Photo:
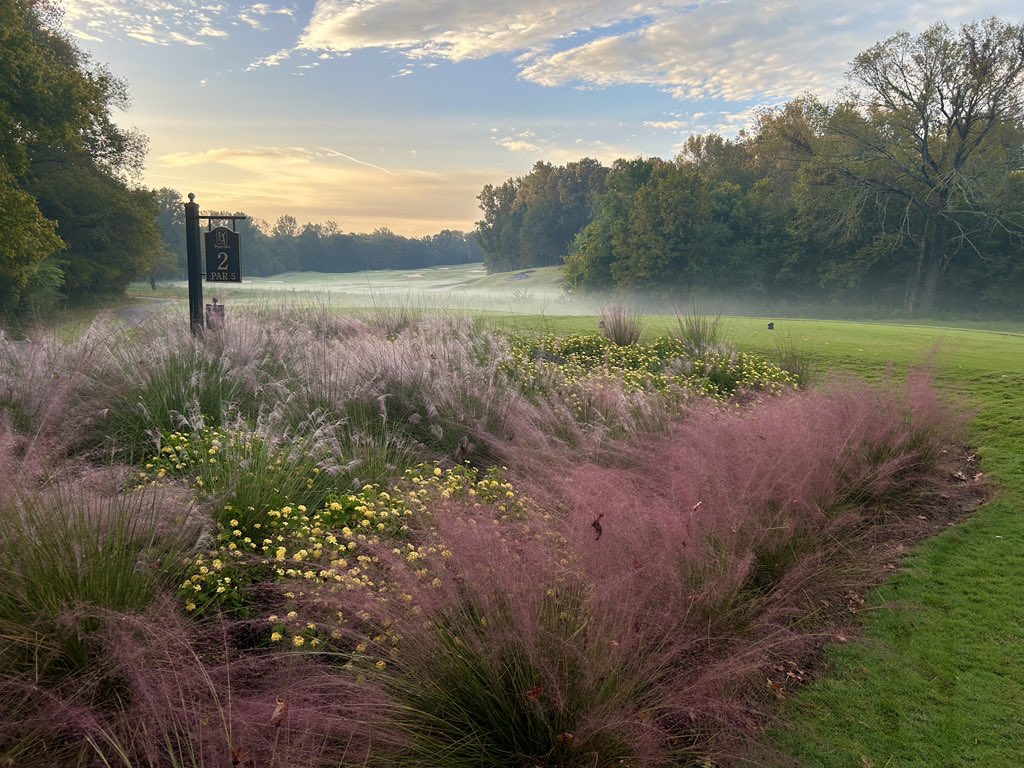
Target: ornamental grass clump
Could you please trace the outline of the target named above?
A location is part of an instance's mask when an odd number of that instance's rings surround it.
[[[63,466],[50,477],[19,471],[25,455],[7,450],[14,444],[5,440],[0,448],[7,486],[0,500],[0,676],[0,756],[28,766],[79,764],[83,746],[74,723],[94,718],[94,712],[118,706],[125,695],[122,678],[112,664],[109,650],[97,638],[125,617],[142,614],[177,585],[186,573],[186,557],[202,534],[204,523],[183,495],[148,491],[120,493],[127,471]]]
[[[350,458],[346,461],[345,448],[338,436],[339,426],[314,415],[292,432],[275,413],[257,418],[255,428],[249,428],[243,421],[227,427],[215,428],[203,425],[200,418],[198,428],[185,432],[176,430],[159,436],[157,451],[145,460],[138,474],[141,483],[163,484],[175,481],[191,486],[199,497],[215,503],[217,521],[222,524],[234,518],[232,527],[244,529],[249,536],[256,536],[261,524],[265,524],[268,510],[287,504],[317,507],[332,493],[351,487],[365,468],[359,459]]]
[[[235,649],[231,625],[217,620],[202,624],[183,619],[167,601],[156,601],[146,612],[98,612],[100,623],[89,639],[114,687],[107,686],[99,697],[93,680],[66,680],[61,686],[43,687],[33,680],[2,680],[0,694],[7,703],[15,693],[22,697],[20,709],[0,708],[0,754],[27,768],[50,768],[56,765],[148,767],[177,766],[303,766],[314,768],[365,764],[379,741],[387,744],[397,738],[379,731],[384,701],[374,687],[332,670],[310,654],[239,654]]]
[[[49,332],[44,331],[16,341],[0,329],[0,415],[24,440],[26,450],[35,452],[35,464],[45,465],[61,454],[81,450],[90,444],[89,436],[105,422],[106,404],[97,394],[108,375],[110,363],[110,347],[119,327],[108,314],[100,314],[84,332],[71,340],[64,340]]]
[[[599,313],[599,325],[602,335],[616,345],[625,346],[638,343],[643,333],[643,320],[636,314],[620,304],[611,304],[602,307]]]
[[[713,317],[700,311],[698,307],[693,306],[690,312],[681,315],[677,310],[675,317],[675,326],[671,335],[683,344],[688,356],[696,358],[710,354],[721,355],[728,354],[731,350],[724,325],[720,314]]]
[[[803,680],[802,669],[810,649],[859,606],[856,586],[876,580],[888,551],[876,523],[910,526],[944,480],[939,460],[958,437],[958,421],[938,405],[924,381],[913,379],[906,393],[881,392],[861,386],[769,399],[748,410],[699,409],[664,438],[634,449],[616,466],[589,464],[568,472],[563,466],[564,536],[595,604],[617,614],[626,630],[617,639],[648,660],[645,685],[657,689],[658,723],[681,739],[689,735],[708,750],[736,736],[751,736],[763,708]]]

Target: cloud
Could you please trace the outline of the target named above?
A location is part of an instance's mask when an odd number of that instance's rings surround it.
[[[522,140],[509,137],[505,137],[497,140],[498,145],[513,152],[538,152],[541,148],[536,144]]]
[[[942,18],[955,25],[991,15],[1020,18],[1016,5],[1006,0],[935,0],[930,3],[896,4],[883,0],[766,0],[654,0],[631,5],[603,0],[564,0],[556,5],[546,0],[374,0],[319,0],[298,44],[301,49],[339,52],[371,48],[396,50],[411,58],[462,60],[514,53],[522,79],[550,87],[602,88],[623,85],[649,85],[680,99],[716,98],[731,101],[789,98],[809,90],[828,97],[840,84],[849,61],[864,48],[903,27],[915,32]]]
[[[474,0],[319,0],[300,42],[301,47],[317,50],[345,51],[367,48],[398,49],[413,57],[434,57],[460,61],[548,46],[553,40],[573,35],[582,30],[598,29],[633,20],[638,13],[637,6],[627,9],[612,0],[571,1],[556,4],[534,0],[494,0],[484,3]],[[682,1],[653,3],[657,6],[682,6]]]
[[[586,157],[592,158],[609,165],[617,159],[625,157],[634,157],[644,154],[638,147],[620,143],[612,143],[591,137],[573,136],[568,137],[556,130],[552,136],[539,137],[532,131],[513,132],[503,136],[499,134],[498,129],[490,128],[491,138],[494,144],[512,153],[531,156],[530,163],[539,160],[559,164],[574,162]]]
[[[225,5],[206,5],[198,6],[188,3],[174,3],[162,0],[63,0],[64,24],[72,34],[81,39],[93,42],[126,36],[148,44],[161,45],[180,44],[188,46],[204,45],[198,38],[227,37],[230,18]]]
[[[690,125],[690,122],[686,120],[663,120],[661,121],[644,121],[643,123],[644,127],[647,127],[664,130],[677,130],[688,129]]]
[[[168,45],[176,43],[191,46],[205,44],[198,38],[228,38],[229,28],[238,18],[254,28],[262,30],[267,28],[263,21],[269,17],[276,16],[294,19],[295,9],[290,6],[275,7],[267,3],[259,3],[237,7],[222,3],[171,2],[171,0],[63,0],[64,24],[79,39],[95,42],[124,35],[149,44]]]
[[[261,68],[277,66],[283,61],[288,59],[294,51],[291,49],[282,49],[272,54],[255,60],[248,65],[245,69],[249,71]]]
[[[264,21],[269,16],[282,16],[294,18],[295,12],[294,8],[290,7],[273,7],[266,3],[258,3],[242,8],[238,13],[238,18],[253,28],[262,31],[268,28]]]

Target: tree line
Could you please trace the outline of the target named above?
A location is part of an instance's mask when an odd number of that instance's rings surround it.
[[[690,136],[677,158],[619,159],[609,169],[589,158],[560,167],[538,162],[527,176],[482,189],[477,233],[489,272],[564,262],[566,287],[581,291],[641,291],[673,296],[697,290],[751,297],[850,301],[896,306],[913,315],[939,308],[985,308],[1021,312],[1024,302],[1024,27],[990,19],[952,29],[939,22],[915,37],[903,31],[861,52],[849,67],[847,87],[831,102],[806,94],[778,108],[760,112],[752,129],[731,140],[715,134]]]
[[[142,134],[119,127],[112,118],[113,109],[128,107],[128,85],[81,51],[61,29],[61,9],[48,0],[0,0],[0,317],[9,320],[42,312],[61,302],[74,302],[122,293],[131,281],[181,278],[186,276],[183,197],[175,189],[147,189],[138,183],[148,142]],[[241,221],[243,274],[265,275],[294,270],[340,272],[393,268],[405,269],[483,260],[474,235],[446,230],[430,237],[406,238],[381,228],[370,234],[342,233],[335,223],[298,225],[294,217],[283,216],[272,226],[258,219]]]
[[[439,265],[479,262],[484,258],[474,234],[445,230],[433,235],[415,238],[398,235],[386,228],[379,228],[371,233],[344,233],[335,222],[299,224],[294,215],[280,215],[272,226],[260,218],[245,218],[234,223],[239,232],[243,276],[266,276],[289,271],[313,271],[333,273],[353,272],[374,269],[416,269]],[[156,192],[159,210],[158,221],[164,250],[174,256],[149,276],[152,282],[165,279],[184,279],[186,272],[186,249],[182,195],[170,188],[162,188]],[[232,215],[224,211],[206,211],[204,215]]]

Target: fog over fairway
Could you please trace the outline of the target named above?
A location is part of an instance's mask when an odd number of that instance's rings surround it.
[[[808,297],[794,297],[787,301],[756,296],[722,295],[697,291],[657,297],[634,293],[569,295],[563,289],[562,266],[538,267],[488,275],[482,262],[411,270],[375,270],[349,273],[289,272],[266,277],[243,277],[244,283],[204,283],[204,301],[208,303],[215,297],[227,306],[256,303],[326,304],[337,309],[367,307],[399,307],[522,315],[553,316],[557,315],[598,316],[603,308],[617,306],[636,316],[696,315],[766,319],[797,318],[905,324],[909,319],[897,308],[874,305],[858,305],[838,302],[826,304]],[[1019,320],[945,312],[930,318],[915,318],[910,324],[984,329],[1018,333],[1024,330]],[[163,296],[182,301],[187,295],[187,281],[160,283],[172,290]],[[138,298],[153,298],[149,285],[139,284],[131,292]]]
[[[288,272],[268,277],[245,277],[242,284],[204,284],[204,301],[211,301],[215,295],[221,302],[295,300],[324,300],[339,306],[370,306],[382,304],[407,304],[425,308],[546,314],[588,314],[596,312],[601,303],[598,299],[567,296],[562,287],[561,267],[543,267],[488,275],[481,263],[411,270],[376,270],[353,273]],[[187,290],[187,282],[179,281],[170,285]]]

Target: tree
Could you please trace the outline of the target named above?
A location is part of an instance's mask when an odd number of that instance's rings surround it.
[[[611,266],[625,249],[625,239],[628,228],[628,217],[635,195],[666,162],[658,158],[615,160],[605,180],[605,194],[598,199],[593,220],[579,232],[569,250],[564,271],[565,284],[571,290],[589,290],[606,291],[616,287]]]
[[[832,107],[828,129],[835,137],[817,171],[825,183],[838,186],[842,192],[833,196],[846,209],[838,214],[850,221],[853,210],[873,216],[878,230],[868,245],[859,251],[865,268],[887,254],[906,260],[905,309],[912,314],[931,310],[944,271],[959,253],[983,254],[984,241],[993,231],[1024,232],[1020,196],[1023,188],[1019,177],[1020,149],[1024,142],[1024,27],[990,19],[962,26],[955,34],[945,24],[937,23],[915,38],[903,31],[857,55],[848,74],[852,84],[848,99]]]
[[[142,273],[154,257],[148,193],[129,188],[127,181],[140,169],[145,147],[144,136],[119,128],[112,119],[111,109],[128,105],[125,84],[91,61],[59,29],[59,7],[44,0],[0,0],[0,148],[0,185],[5,214],[0,218],[0,242],[5,243],[0,256],[0,273],[12,277],[10,289],[0,291],[0,310],[9,313],[25,309],[23,298],[31,293],[35,302],[41,293],[25,287],[63,285],[73,293],[94,291],[92,276],[106,275],[111,281],[99,284],[116,288]],[[120,240],[127,253],[119,262],[104,261],[110,254],[91,253],[89,243],[99,245],[104,237]],[[93,238],[86,231],[99,225],[99,220],[139,225]],[[73,220],[80,211],[87,217],[85,223]],[[65,244],[69,247],[58,259],[53,257]],[[60,222],[56,227],[43,222]]]
[[[589,157],[558,167],[539,160],[527,176],[508,180],[499,187],[486,185],[478,198],[485,217],[477,225],[477,237],[485,256],[485,263],[489,272],[508,271],[536,266],[549,266],[563,263],[573,239],[593,218],[597,201],[603,193],[609,169]]]
[[[485,265],[489,273],[509,271],[519,268],[519,231],[523,210],[514,206],[521,180],[510,178],[497,187],[486,184],[478,197],[485,218],[477,222],[476,237],[485,255]]]
[[[87,155],[66,157],[63,161],[38,165],[26,189],[36,197],[41,212],[50,220],[58,222],[57,231],[68,247],[59,259],[65,274],[65,289],[69,298],[74,299],[119,293],[135,278],[150,276],[154,262],[159,261],[163,252],[157,221],[158,207],[155,194],[147,189],[131,189],[100,167]]]

